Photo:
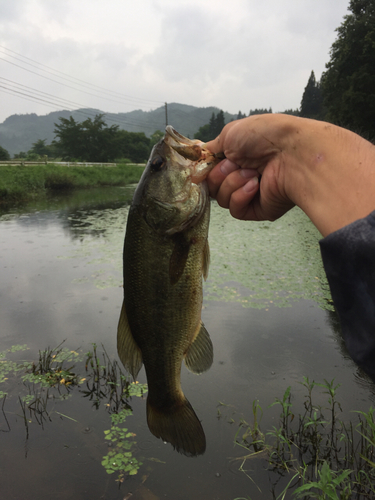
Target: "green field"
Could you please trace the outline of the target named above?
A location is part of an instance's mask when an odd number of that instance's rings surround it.
[[[138,182],[143,171],[143,168],[134,164],[120,164],[111,167],[103,166],[94,166],[90,167],[76,166],[63,166],[52,164],[42,164],[33,166],[10,166],[8,165],[0,166],[0,204],[4,204],[23,203],[39,197],[45,196],[49,193],[59,191],[67,191],[75,189],[81,189],[104,186],[125,186],[125,185]]]

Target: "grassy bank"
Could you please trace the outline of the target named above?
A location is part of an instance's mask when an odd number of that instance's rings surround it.
[[[130,164],[125,164],[114,167],[97,166],[91,167],[82,167],[78,166],[70,167],[49,164],[47,165],[25,166],[0,166],[0,204],[4,204],[23,203],[35,198],[44,196],[50,192],[64,191],[94,187],[107,186],[123,186],[129,184],[138,182],[143,171],[143,168]]]

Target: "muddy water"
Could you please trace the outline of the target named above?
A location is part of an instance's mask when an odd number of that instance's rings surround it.
[[[198,377],[183,368],[182,385],[204,426],[208,449],[204,456],[193,459],[180,455],[149,433],[145,417],[145,399],[132,398],[133,415],[126,421],[127,428],[135,434],[134,456],[143,463],[137,474],[118,483],[116,474],[108,475],[101,462],[109,450],[104,431],[111,428],[110,413],[105,398],[96,405],[83,393],[84,385],[70,389],[64,386],[40,393],[47,401],[44,412],[24,414],[18,397],[39,389],[22,380],[22,371],[1,376],[6,358],[16,362],[38,361],[39,350],[56,347],[63,341],[67,349],[83,354],[75,370],[85,377],[84,355],[94,344],[103,345],[110,359],[116,359],[116,328],[122,300],[122,247],[131,189],[105,189],[71,195],[20,210],[13,209],[0,217],[0,350],[3,354],[14,345],[26,345],[27,349],[2,356],[0,362],[0,394],[7,393],[0,401],[0,483],[1,499],[122,499],[132,492],[132,499],[214,500],[271,498],[272,484],[279,493],[289,480],[265,471],[266,465],[262,460],[246,461],[247,475],[239,469],[244,450],[233,444],[240,420],[252,421],[252,402],[257,399],[264,412],[261,424],[264,431],[275,425],[279,411],[268,406],[290,386],[296,411],[303,406],[305,392],[300,383],[304,376],[316,381],[332,380],[341,385],[337,396],[343,407],[343,419],[351,418],[351,410],[367,411],[373,400],[373,386],[360,377],[354,364],[345,354],[320,260],[318,244],[319,235],[301,212],[294,210],[277,223],[241,223],[213,204],[210,229],[211,267],[205,290],[203,319],[213,341],[215,357],[211,371]],[[317,405],[325,398],[317,391]],[[145,377],[143,369],[138,379],[144,384]]]

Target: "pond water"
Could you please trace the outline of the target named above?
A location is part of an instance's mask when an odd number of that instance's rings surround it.
[[[334,380],[342,410],[340,418],[354,421],[351,410],[367,411],[374,400],[374,386],[361,375],[345,352],[321,263],[318,244],[319,235],[303,213],[296,208],[276,223],[246,223],[234,220],[213,202],[210,230],[211,263],[209,277],[204,286],[203,320],[214,344],[214,364],[207,373],[195,376],[182,367],[182,387],[204,426],[207,442],[206,454],[197,458],[186,458],[150,434],[146,424],[145,397],[129,398],[132,414],[125,419],[133,460],[142,462],[136,475],[108,474],[103,460],[119,443],[105,439],[115,424],[111,416],[120,409],[108,395],[108,383],[93,398],[94,375],[85,369],[86,355],[96,343],[98,354],[111,363],[118,359],[116,351],[116,329],[122,301],[122,247],[132,188],[111,188],[71,194],[21,209],[14,209],[0,216],[0,406],[0,485],[1,497],[8,500],[25,498],[52,499],[213,500],[274,498],[284,489],[291,477],[268,470],[265,458],[242,460],[247,451],[234,443],[242,420],[253,423],[253,400],[264,410],[260,426],[264,433],[277,423],[280,409],[270,405],[291,386],[293,408],[296,414],[303,409],[306,391],[301,384],[303,377],[320,382]],[[58,347],[63,342],[60,349],[70,352],[73,360],[64,365],[77,375],[78,385],[68,384],[65,374],[54,387],[45,387],[36,380],[24,379],[25,370],[10,369],[25,362],[37,365],[41,351]],[[316,388],[316,405],[321,405],[328,398]],[[146,382],[143,368],[138,382]]]

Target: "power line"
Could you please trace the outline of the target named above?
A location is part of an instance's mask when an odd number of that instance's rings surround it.
[[[90,106],[65,99],[50,94],[2,77],[0,77],[0,81],[2,80],[8,82],[0,86],[0,87],[16,94],[21,94],[37,101],[45,102],[52,105],[56,108],[63,106],[69,106],[69,111],[77,111],[77,106],[83,108],[90,109]],[[122,120],[118,118],[114,119],[106,116],[106,120],[116,123],[139,127],[140,128],[146,128],[152,130],[157,126],[161,126],[159,122],[147,120],[146,124],[129,120]],[[91,113],[85,113],[90,116],[95,116]],[[15,89],[11,87],[16,85]],[[9,84],[13,85],[9,87]],[[155,127],[151,127],[153,124]]]
[[[28,90],[31,94],[36,94],[36,95],[52,97],[54,99],[58,101],[61,101],[60,105],[67,105],[65,104],[71,105],[75,105],[83,107],[86,107],[81,104],[68,100],[67,100],[39,90],[19,83],[12,80],[7,79],[3,77],[0,77],[0,80],[2,80],[6,82],[16,86],[16,88],[24,89]],[[9,90],[15,90],[10,88]],[[57,104],[59,103],[54,103]]]
[[[0,57],[0,60],[4,61],[23,70],[68,88],[96,98],[100,98],[109,101],[122,104],[127,100],[126,104],[138,102],[142,104],[149,103],[158,103],[164,106],[165,102],[146,99],[142,99],[115,92],[66,74],[5,47],[0,44],[0,51],[5,57]],[[86,116],[96,116],[91,112],[68,108],[77,106],[89,109],[92,107],[52,95],[2,77],[0,77],[6,84],[0,85],[0,91],[34,102],[47,106],[56,110],[61,109],[61,106],[68,107],[67,111],[72,111],[80,113]],[[161,127],[161,122],[147,120],[147,122],[134,122],[110,118],[106,112],[106,121],[134,127],[141,129],[154,130]],[[6,57],[12,58],[35,69],[46,73],[54,77],[50,77],[39,73],[7,59]],[[189,114],[184,111],[175,109],[173,113],[188,116]],[[96,92],[100,92],[100,95],[83,90],[72,85],[76,85]],[[70,85],[54,79],[55,77],[72,84]],[[196,117],[202,124],[207,122],[203,119]],[[102,94],[110,96],[109,98]]]
[[[134,103],[137,102],[143,104],[149,104],[151,103],[164,105],[164,101],[153,100],[135,97],[120,93],[104,88],[69,75],[25,56],[5,47],[0,44],[0,47],[5,55],[46,73],[79,86],[100,92],[116,98]],[[4,58],[0,58],[1,59],[22,69],[30,72],[36,74],[36,75],[50,80],[61,85],[65,85],[70,88],[83,92],[82,90],[67,85],[30,70],[14,63]],[[94,95],[94,97],[100,97],[104,99],[109,99],[103,96]],[[6,52],[10,52],[19,56],[18,58]],[[33,61],[31,63],[27,61]],[[119,102],[118,100],[114,102]]]
[[[83,93],[92,96],[96,98],[100,98],[114,102],[121,103],[119,104],[124,104],[124,103],[118,100],[113,99],[88,92],[63,83],[48,77],[47,76],[38,74],[38,73],[27,68],[23,68],[23,67],[13,62],[8,60],[1,57],[0,56],[0,60],[2,60],[12,65],[20,68],[28,72],[36,75],[53,82],[63,86]]]
[[[37,102],[43,105],[47,106],[56,110],[61,110],[61,103],[55,103],[49,100],[42,97],[34,96],[20,90],[12,89],[0,84],[0,91],[10,95],[18,95],[16,96],[32,102]],[[114,119],[110,117],[104,113],[105,117],[105,121],[110,122],[121,125],[128,125],[139,128],[141,132],[145,129],[149,129],[151,131],[155,131],[155,127],[150,126],[150,122],[148,120],[148,124],[131,122],[123,121],[125,120]],[[82,114],[86,117],[94,117],[97,115],[95,113],[91,113],[88,111],[84,111],[80,109],[71,109],[67,108],[66,111]],[[158,126],[160,126],[160,123],[152,122]]]

